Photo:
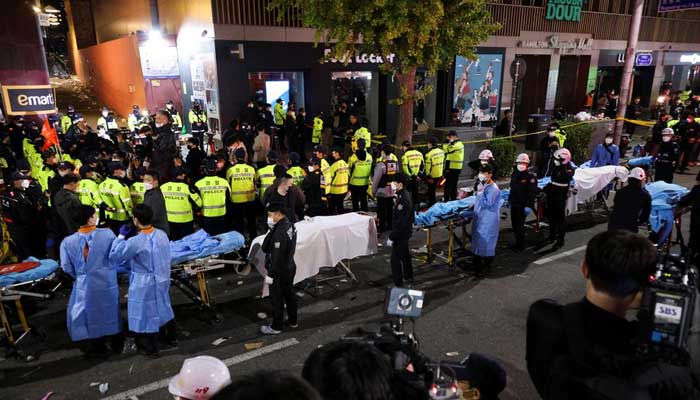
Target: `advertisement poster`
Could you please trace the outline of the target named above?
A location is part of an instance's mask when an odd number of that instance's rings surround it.
[[[503,66],[503,56],[499,53],[480,53],[474,61],[469,60],[461,56],[457,56],[455,62],[455,73],[453,107],[459,109],[459,119],[464,123],[471,123],[474,118],[480,121],[486,121],[497,120],[499,108]]]
[[[163,47],[147,46],[145,47],[139,47],[142,71],[144,78],[154,78],[179,77],[179,67],[176,47]]]
[[[700,0],[660,0],[658,4],[658,12],[665,12],[681,10],[690,9],[695,9],[700,8]]]

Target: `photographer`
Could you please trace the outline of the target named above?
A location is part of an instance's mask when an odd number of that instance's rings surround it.
[[[690,370],[686,367],[678,367],[658,362],[656,358],[642,360],[637,355],[638,322],[625,319],[628,311],[633,308],[650,274],[654,272],[657,259],[656,249],[648,240],[636,234],[619,230],[598,233],[589,242],[581,269],[586,281],[586,292],[584,300],[564,306],[550,300],[539,300],[532,305],[528,316],[526,357],[529,375],[543,399],[686,399],[695,398]]]

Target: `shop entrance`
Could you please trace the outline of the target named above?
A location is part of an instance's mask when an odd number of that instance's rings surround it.
[[[360,119],[366,123],[371,132],[377,132],[378,125],[377,100],[378,96],[377,94],[378,90],[376,82],[378,77],[376,72],[366,71],[339,71],[331,73],[331,109],[334,110],[345,102],[350,113],[355,113]]]
[[[564,114],[575,114],[584,109],[586,97],[586,89],[591,56],[580,56],[568,55],[566,56],[561,56],[560,60],[555,101],[555,109],[562,109]]]
[[[632,85],[632,98],[639,96],[641,105],[645,107],[649,107],[651,99],[653,78],[655,67],[650,66],[648,67],[635,67],[634,72],[634,79]],[[621,81],[623,72],[623,67],[602,67],[598,69],[598,74],[596,99],[610,90],[614,90],[619,94]]]
[[[274,104],[279,97],[284,101],[284,108],[286,110],[290,102],[295,102],[297,111],[304,106],[304,76],[303,72],[254,72],[248,74],[250,94],[256,103],[258,102]]]
[[[537,114],[544,113],[547,90],[547,86],[550,63],[550,55],[515,55],[525,60],[527,69],[525,77],[520,82],[517,88],[517,94],[515,108],[515,117],[518,123],[518,127],[525,127],[529,114]]]

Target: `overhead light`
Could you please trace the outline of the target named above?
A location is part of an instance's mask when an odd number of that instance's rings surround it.
[[[60,11],[54,7],[50,5],[49,5],[44,8],[44,12],[52,14],[56,14],[61,12]]]
[[[33,11],[38,14],[42,12],[41,8],[40,8],[36,6],[32,6]]]
[[[149,32],[149,39],[152,40],[158,40],[162,39],[162,35],[160,31],[161,30],[154,29]]]

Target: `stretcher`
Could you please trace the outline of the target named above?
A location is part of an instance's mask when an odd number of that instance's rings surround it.
[[[211,271],[225,268],[230,265],[234,266],[235,272],[240,275],[246,275],[251,270],[244,255],[239,252],[245,246],[245,239],[240,233],[232,231],[211,237],[203,229],[181,239],[170,243],[171,253],[171,265],[172,269],[171,282],[195,303],[206,309],[213,311],[212,301],[209,295],[205,273]],[[196,288],[191,281],[192,276],[196,277],[197,284]]]
[[[652,205],[649,220],[651,232],[654,234],[655,242],[660,246],[669,244],[668,240],[671,236],[674,224],[680,226],[682,213],[678,212],[676,205],[684,195],[688,193],[689,189],[679,185],[659,181],[645,185],[645,188],[650,194],[652,198]]]
[[[31,297],[44,300],[50,298],[55,291],[60,287],[60,283],[57,284],[48,291],[42,291],[36,290],[36,285],[41,282],[47,281],[53,279],[56,271],[60,266],[55,260],[47,259],[40,260],[30,257],[24,262],[38,262],[39,266],[20,272],[16,272],[0,275],[0,313],[1,331],[10,345],[14,346],[30,333],[32,329],[25,314],[21,301],[22,297]],[[6,308],[5,302],[13,302],[16,309],[16,313],[21,327],[21,333],[16,339]]]

